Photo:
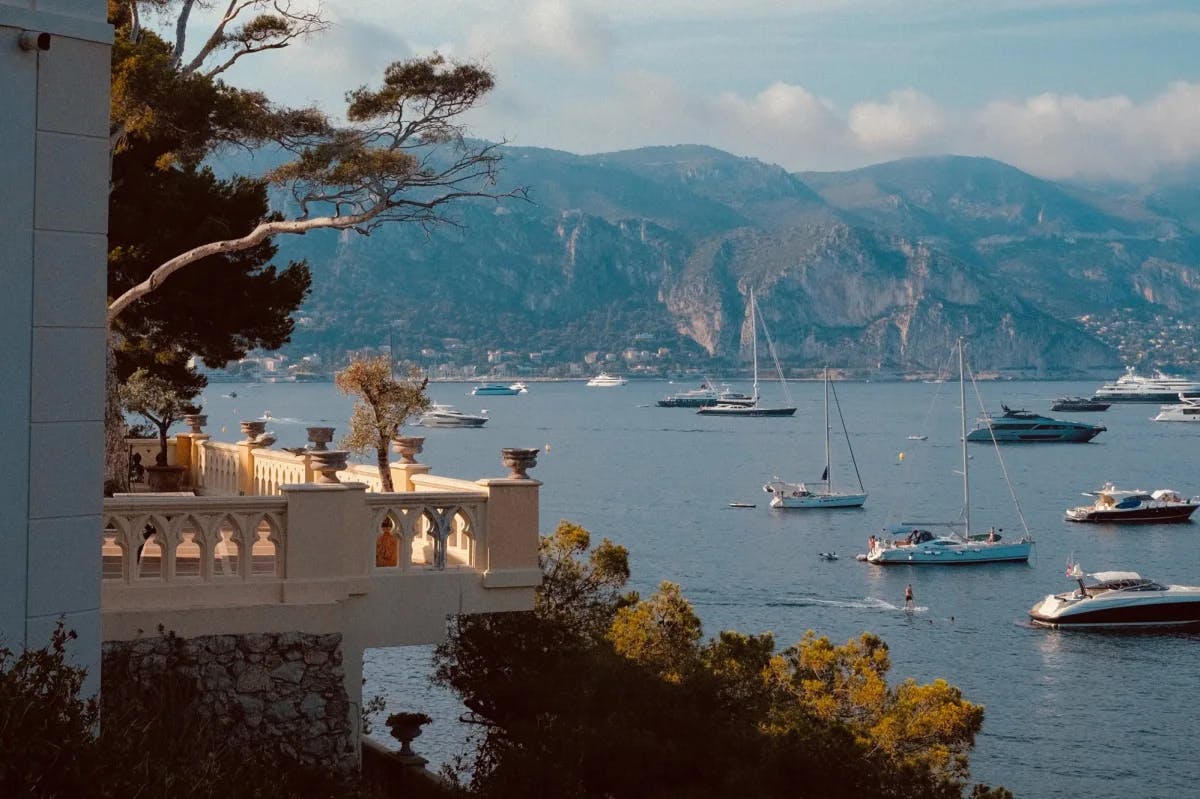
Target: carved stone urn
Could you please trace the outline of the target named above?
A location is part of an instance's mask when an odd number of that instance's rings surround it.
[[[418,463],[415,456],[423,451],[423,444],[426,437],[414,436],[395,437],[392,441],[392,450],[402,456],[402,463],[411,464]]]
[[[189,426],[191,434],[203,434],[203,425],[207,424],[207,415],[201,414],[187,414],[183,417],[183,421]]]
[[[402,757],[414,757],[415,755],[411,747],[411,741],[420,735],[422,726],[431,722],[432,718],[423,713],[416,713],[407,712],[392,714],[387,718],[386,722],[392,736],[401,743],[401,749],[399,753]]]
[[[509,478],[518,479],[530,479],[526,471],[536,466],[539,449],[515,448],[503,448],[502,453],[502,463],[510,469]]]
[[[260,420],[246,420],[240,422],[241,433],[245,436],[247,441],[252,441],[258,436],[265,432],[266,426],[266,421]]]
[[[312,469],[320,475],[313,482],[320,484],[337,484],[341,482],[337,476],[337,472],[346,469],[348,465],[348,450],[333,450],[323,449],[311,451]]]
[[[327,444],[333,441],[334,427],[306,427],[307,436],[307,440],[313,444],[312,451],[323,451],[327,450]]]

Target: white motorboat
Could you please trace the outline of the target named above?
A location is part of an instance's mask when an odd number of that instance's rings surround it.
[[[1068,509],[1065,514],[1066,520],[1078,522],[1121,523],[1154,523],[1187,522],[1200,503],[1200,498],[1188,498],[1171,489],[1159,489],[1149,492],[1142,490],[1120,490],[1111,481],[1098,490],[1083,495],[1095,498],[1092,504]]]
[[[1076,579],[1078,587],[1075,591],[1048,595],[1028,611],[1031,621],[1038,626],[1057,628],[1135,628],[1176,627],[1200,625],[1200,586],[1164,585],[1131,571],[1104,571],[1085,575],[1076,563],[1067,570],[1067,576]]]
[[[529,392],[526,384],[519,381],[512,384],[508,387],[519,394]]]
[[[757,345],[758,312],[754,292],[752,288],[749,293],[749,323],[751,332],[752,354],[754,377],[752,396],[748,399],[741,397],[734,401],[724,400],[712,405],[701,407],[697,411],[698,415],[755,417],[778,417],[794,415],[796,408],[792,403],[782,371],[773,348],[770,344],[770,336],[763,321],[763,328],[780,383],[787,399],[786,406],[766,406],[760,405]]]
[[[475,428],[483,426],[488,420],[485,410],[478,415],[463,413],[450,405],[442,404],[434,404],[420,418],[416,424],[426,427],[466,427]]]
[[[611,375],[603,371],[599,374],[586,382],[587,387],[617,387],[626,385],[628,381],[625,377],[617,375]]]
[[[1182,401],[1177,404],[1162,405],[1158,414],[1154,417],[1154,421],[1195,422],[1200,422],[1200,399],[1182,395],[1178,398]]]
[[[684,408],[693,408],[708,407],[720,404],[727,404],[747,406],[754,404],[754,397],[733,391],[729,385],[724,383],[717,387],[713,385],[712,381],[706,379],[699,387],[674,393],[656,402],[657,407]]]
[[[971,534],[969,459],[967,453],[965,374],[962,339],[958,340],[958,348],[961,421],[961,472],[963,480],[963,516],[961,521],[942,523],[904,523],[890,530],[886,536],[870,536],[868,551],[863,559],[871,563],[884,565],[905,564],[926,564],[953,565],[1028,561],[1034,543],[1018,506],[1016,510],[1026,534],[1014,541],[1008,541],[993,527],[987,533]],[[937,536],[926,527],[942,526],[951,528],[951,532]],[[999,447],[994,447],[999,458]]]
[[[1092,400],[1106,402],[1171,402],[1176,400],[1181,393],[1194,394],[1200,392],[1200,382],[1189,379],[1166,375],[1160,371],[1149,377],[1138,375],[1133,367],[1127,367],[1126,373],[1114,382],[1103,385],[1093,395]]]
[[[830,425],[829,402],[831,387],[828,366],[824,372],[825,464],[821,479],[811,486],[803,482],[789,482],[781,480],[777,477],[762,487],[771,495],[770,506],[774,508],[797,509],[831,508],[858,508],[866,502],[867,494],[863,488],[860,475],[836,395],[836,388],[833,392],[835,409],[845,437],[851,460],[854,466],[858,487],[858,492],[837,491],[834,486],[831,471]]]

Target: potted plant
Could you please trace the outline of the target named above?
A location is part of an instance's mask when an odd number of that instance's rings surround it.
[[[399,754],[403,756],[414,756],[410,745],[411,741],[420,735],[422,726],[432,722],[432,718],[427,714],[419,712],[402,712],[389,715],[385,721],[393,737],[401,742],[402,746]]]
[[[178,491],[181,485],[185,467],[168,465],[168,452],[167,433],[172,424],[189,414],[199,413],[200,409],[189,402],[173,384],[151,374],[146,369],[139,369],[119,388],[122,403],[127,411],[141,415],[158,429],[159,450],[155,458],[155,464],[146,468],[147,482],[151,491]]]

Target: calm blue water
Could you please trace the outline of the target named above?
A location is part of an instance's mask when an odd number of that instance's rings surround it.
[[[1200,717],[1200,634],[1114,634],[1046,631],[1027,626],[1025,611],[1045,594],[1068,589],[1063,570],[1072,552],[1087,571],[1127,568],[1164,581],[1200,585],[1197,524],[1121,528],[1066,523],[1061,512],[1108,479],[1129,488],[1169,488],[1200,495],[1200,425],[1153,423],[1154,405],[1115,406],[1103,414],[1061,414],[1109,428],[1090,444],[1008,445],[1001,452],[1037,546],[1030,564],[955,568],[873,566],[855,561],[869,534],[900,520],[953,519],[961,507],[958,384],[847,383],[837,387],[869,499],[860,511],[774,511],[760,487],[775,474],[786,479],[817,478],[823,462],[821,383],[788,384],[799,410],[793,419],[705,418],[685,409],[652,408],[655,398],[691,386],[635,381],[622,389],[585,388],[582,383],[535,383],[520,397],[471,397],[465,384],[434,384],[433,398],[471,412],[487,408],[492,419],[482,430],[413,429],[427,438],[422,459],[441,474],[471,478],[503,475],[498,451],[507,446],[543,448],[533,475],[542,481],[542,529],[549,532],[563,518],[629,547],[635,588],[648,593],[663,579],[681,583],[712,635],[720,629],[774,633],[781,648],[811,629],[838,642],[876,631],[892,649],[892,680],[946,678],[987,709],[985,724],[971,758],[974,779],[1008,786],[1020,797],[1167,797],[1192,793]],[[328,384],[212,385],[203,400],[215,438],[235,440],[238,420],[269,414],[281,446],[304,444],[303,425],[320,421],[345,428],[351,403]],[[425,710],[438,719],[416,744],[437,765],[462,750],[464,737],[452,699],[427,686],[427,649],[368,652],[366,693],[388,697],[391,710]],[[971,444],[972,516],[976,530],[993,525],[1015,534],[1020,524],[991,445]],[[1096,383],[1001,383],[979,384],[988,408],[1007,405],[1048,413],[1050,399],[1060,394],[1090,394]],[[849,459],[834,436],[834,479],[853,480]],[[921,613],[901,611],[906,583],[912,583]],[[730,510],[729,501],[757,502],[755,509]],[[766,385],[768,399],[783,399],[780,385]],[[968,418],[980,408],[968,385]],[[816,555],[835,550],[842,559],[829,563]]]

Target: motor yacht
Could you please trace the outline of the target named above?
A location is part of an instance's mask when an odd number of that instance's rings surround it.
[[[1154,421],[1190,422],[1200,422],[1200,398],[1182,395],[1178,398],[1182,401],[1178,404],[1162,405],[1159,412],[1154,418]]]
[[[1151,492],[1140,490],[1119,490],[1111,481],[1098,490],[1083,495],[1095,498],[1092,504],[1068,509],[1064,517],[1069,521],[1107,523],[1153,523],[1186,522],[1200,504],[1200,498],[1188,498],[1171,489],[1158,489]]]
[[[711,382],[706,381],[697,388],[674,393],[656,402],[657,407],[674,407],[697,408],[708,407],[720,404],[727,404],[749,406],[754,404],[754,397],[733,390],[726,384],[722,384],[719,388],[713,386]]]
[[[1139,376],[1133,367],[1127,367],[1126,373],[1113,383],[1106,384],[1097,389],[1092,400],[1107,402],[1171,402],[1176,400],[1181,393],[1194,394],[1200,391],[1200,383],[1189,379],[1166,375],[1159,371],[1152,377]]]
[[[606,372],[603,372],[587,381],[587,387],[617,387],[626,385],[628,381],[625,377],[617,375],[610,375]]]
[[[417,423],[421,426],[428,427],[469,427],[474,428],[483,426],[488,420],[485,410],[478,415],[464,413],[449,405],[443,404],[434,404],[420,418]]]
[[[1048,595],[1028,611],[1032,623],[1038,626],[1057,628],[1143,628],[1200,625],[1200,586],[1163,585],[1132,571],[1104,571],[1086,575],[1076,563],[1067,570],[1067,576],[1076,580],[1078,588],[1070,592]]]
[[[512,384],[508,387],[519,394],[525,393],[529,392],[526,384],[519,381]]]
[[[484,384],[475,387],[472,391],[472,395],[485,396],[514,396],[520,394],[523,389],[519,389],[509,385],[499,384]]]
[[[1106,427],[1067,420],[1058,420],[1020,409],[1014,410],[1002,404],[1003,415],[997,416],[987,415],[981,418],[977,427],[967,435],[966,440],[973,442],[990,442],[994,439],[997,443],[1087,442],[1106,430]]]
[[[1051,411],[1062,412],[1098,412],[1105,411],[1110,407],[1110,403],[1090,399],[1082,397],[1063,396],[1054,400],[1051,406]]]

